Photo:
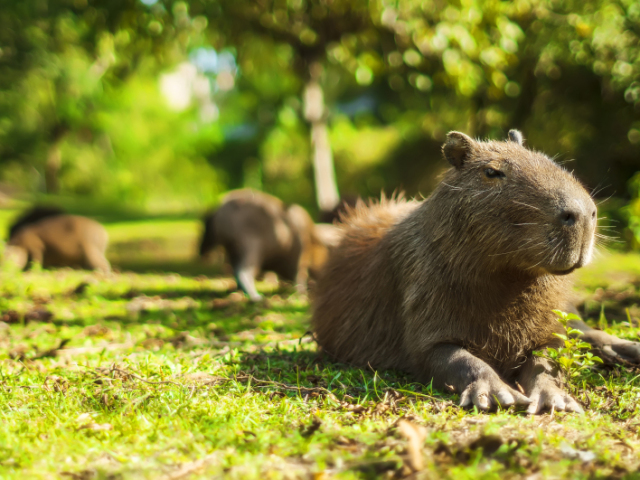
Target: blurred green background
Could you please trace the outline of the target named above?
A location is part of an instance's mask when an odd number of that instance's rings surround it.
[[[577,174],[600,200],[612,198],[601,206],[629,249],[640,244],[640,2],[628,0],[577,1],[525,0],[508,1],[267,0],[0,0],[0,207],[7,208],[0,221],[31,202],[51,202],[79,213],[89,213],[110,224],[114,240],[128,228],[122,221],[157,217],[167,220],[167,232],[182,228],[191,235],[178,246],[195,253],[196,219],[228,189],[246,186],[262,189],[289,202],[300,203],[316,215],[310,132],[304,109],[303,91],[314,80],[321,87],[326,107],[322,119],[327,125],[340,193],[368,196],[403,188],[409,195],[428,194],[444,164],[439,150],[448,130],[460,130],[477,137],[504,138],[509,128],[521,128],[529,145],[554,156]],[[140,227],[140,239],[150,230]]]

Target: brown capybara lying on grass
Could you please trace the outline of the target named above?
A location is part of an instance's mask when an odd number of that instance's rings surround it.
[[[205,228],[200,247],[200,255],[204,256],[217,245],[222,245],[225,249],[239,287],[247,294],[252,301],[259,301],[261,297],[255,288],[255,278],[263,271],[272,271],[282,278],[296,283],[300,290],[305,290],[309,274],[314,275],[327,258],[327,248],[323,240],[324,236],[315,230],[315,225],[305,209],[297,205],[286,206],[281,200],[261,192],[246,189],[230,192],[216,211],[207,215],[204,220]]]
[[[595,204],[581,184],[568,172],[541,153],[524,148],[521,133],[511,130],[507,142],[479,142],[459,132],[450,132],[442,151],[452,166],[431,196],[423,201],[408,201],[398,198],[356,207],[343,221],[342,242],[332,251],[316,285],[312,323],[317,340],[325,353],[344,363],[383,369],[392,368],[412,372],[419,381],[459,391],[461,405],[485,409],[516,404],[528,405],[528,412],[537,413],[546,408],[577,412],[583,409],[565,390],[559,369],[546,358],[533,355],[534,351],[563,344],[554,334],[564,332],[552,309],[566,309],[572,282],[570,273],[591,261],[597,217]],[[620,358],[626,354],[640,358],[638,344],[613,337],[578,323],[588,341],[600,349],[613,346]]]
[[[108,240],[108,236],[104,227],[94,220],[85,217],[65,214],[55,209],[37,207],[20,217],[10,228],[10,235],[6,249],[6,255],[11,258],[22,268],[28,268],[32,262],[40,263],[44,268],[55,267],[67,267],[93,269],[105,272],[110,272],[110,265],[105,256]]]

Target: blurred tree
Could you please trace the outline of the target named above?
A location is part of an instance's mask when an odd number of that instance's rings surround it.
[[[311,2],[299,1],[279,1],[239,2],[231,0],[199,2],[194,8],[209,18],[213,27],[224,34],[226,40],[240,47],[255,36],[286,44],[292,51],[293,70],[304,86],[297,96],[304,100],[304,119],[310,124],[310,141],[313,148],[313,159],[317,202],[320,209],[330,211],[337,205],[339,198],[327,126],[328,115],[325,108],[322,76],[329,46],[346,36],[360,34],[372,28],[370,7],[371,3],[364,0],[344,0]]]
[[[563,155],[570,151],[578,154],[577,171],[592,185],[604,177],[619,191],[636,167],[637,154],[638,78],[637,2],[603,0],[596,2],[525,0],[510,2],[475,0],[460,2],[410,0],[353,2],[300,0],[247,2],[230,1],[195,1],[191,8],[207,16],[220,41],[235,46],[241,59],[245,44],[257,38],[270,44],[286,45],[291,53],[291,64],[284,67],[301,79],[296,94],[300,99],[312,81],[310,65],[322,64],[321,90],[329,105],[329,123],[340,100],[350,97],[354,102],[368,94],[372,99],[365,124],[394,125],[406,139],[415,138],[414,149],[402,147],[404,164],[423,163],[424,170],[408,168],[406,176],[396,170],[392,176],[412,192],[427,185],[421,181],[439,160],[438,147],[448,129],[459,129],[478,136],[502,137],[510,127],[522,128],[536,147]],[[348,115],[354,121],[367,115]],[[421,137],[434,139],[426,145]],[[369,190],[360,182],[359,190]]]
[[[114,173],[108,181],[128,186],[129,195],[147,198],[152,192],[136,178],[145,165],[164,165],[158,172],[178,171],[178,164],[167,161],[172,152],[183,152],[199,173],[206,158],[216,174],[184,176],[180,183],[206,178],[218,186],[260,185],[287,200],[311,204],[312,157],[321,173],[335,155],[338,182],[343,191],[377,196],[380,189],[405,188],[409,194],[428,192],[441,165],[439,147],[448,129],[463,130],[473,135],[501,138],[511,126],[523,129],[531,145],[545,151],[576,155],[575,172],[589,184],[613,185],[603,193],[625,194],[628,179],[639,169],[640,147],[640,8],[634,0],[516,0],[510,3],[492,0],[255,0],[143,0],[44,2],[0,2],[0,157],[4,177],[20,170],[15,162],[27,162],[44,175],[49,190],[80,190],[81,161],[73,161],[74,177],[65,157],[81,151],[109,160]],[[208,79],[219,116],[208,123],[199,120],[194,108],[175,115],[151,107],[152,96],[145,94],[159,73],[189,59]],[[208,50],[231,55],[238,65],[234,76],[207,73],[198,60]],[[335,202],[337,190],[328,173],[326,187],[315,191],[321,203]],[[134,115],[135,101],[119,101],[136,92],[144,99],[146,115]],[[135,120],[135,139],[117,128],[128,113]],[[639,201],[626,211],[633,218],[640,218]],[[175,136],[163,134],[154,122],[167,124]],[[156,182],[177,193],[178,179],[172,182]],[[640,197],[637,179],[629,185],[634,198]]]
[[[16,173],[18,165],[28,164],[40,173],[46,193],[57,193],[61,188],[60,170],[66,165],[62,155],[64,142],[72,136],[75,142],[86,143],[105,134],[100,128],[99,111],[109,102],[104,93],[114,88],[126,88],[128,80],[133,75],[151,75],[165,65],[170,65],[186,56],[187,44],[197,36],[207,23],[189,18],[185,6],[176,5],[171,13],[159,5],[149,9],[135,0],[96,1],[76,0],[67,2],[22,2],[2,1],[0,5],[0,92],[0,138],[0,161],[15,164],[6,170]],[[107,156],[113,153],[111,141],[100,141]],[[104,178],[113,183],[116,178]]]

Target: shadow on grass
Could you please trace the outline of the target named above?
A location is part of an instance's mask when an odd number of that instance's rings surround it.
[[[194,277],[205,276],[210,277],[222,275],[223,270],[221,265],[208,265],[196,262],[172,261],[159,262],[155,261],[133,261],[121,260],[114,262],[113,266],[115,271],[122,273],[131,272],[141,274],[177,274],[186,277]]]
[[[253,329],[262,330],[265,325],[275,333],[289,333],[304,332],[308,327],[308,307],[304,302],[292,303],[282,298],[292,292],[292,288],[286,286],[278,290],[278,294],[268,297],[263,303],[251,303],[241,292],[228,293],[231,289],[226,291],[204,286],[198,289],[188,288],[177,288],[169,290],[152,287],[128,290],[125,294],[107,292],[99,296],[112,304],[120,300],[118,309],[123,313],[98,312],[90,317],[80,317],[73,319],[58,319],[54,317],[50,320],[53,324],[72,326],[86,326],[103,322],[117,322],[124,326],[131,325],[160,325],[174,330],[196,332],[200,334],[215,330],[216,334],[226,341],[229,336]],[[72,300],[80,302],[92,298],[81,293],[71,296]]]
[[[435,392],[429,386],[414,382],[410,375],[403,372],[392,370],[377,371],[370,367],[364,368],[336,362],[316,350],[309,350],[310,346],[300,345],[296,348],[261,350],[254,352],[241,352],[232,361],[239,370],[237,378],[241,379],[250,376],[257,385],[267,390],[304,398],[326,394],[330,392],[339,398],[353,404],[360,404],[364,402],[378,402],[387,400],[391,389],[396,399],[403,395],[408,395],[417,398],[447,400],[453,398],[450,394]]]

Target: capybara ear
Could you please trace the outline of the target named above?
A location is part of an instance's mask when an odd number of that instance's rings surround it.
[[[519,130],[513,129],[511,129],[508,133],[508,137],[510,141],[514,142],[522,146],[524,140],[522,134]]]
[[[460,132],[452,131],[447,134],[447,140],[442,149],[445,157],[449,162],[452,165],[457,168],[461,168],[467,160],[475,144],[475,142],[468,136]]]

